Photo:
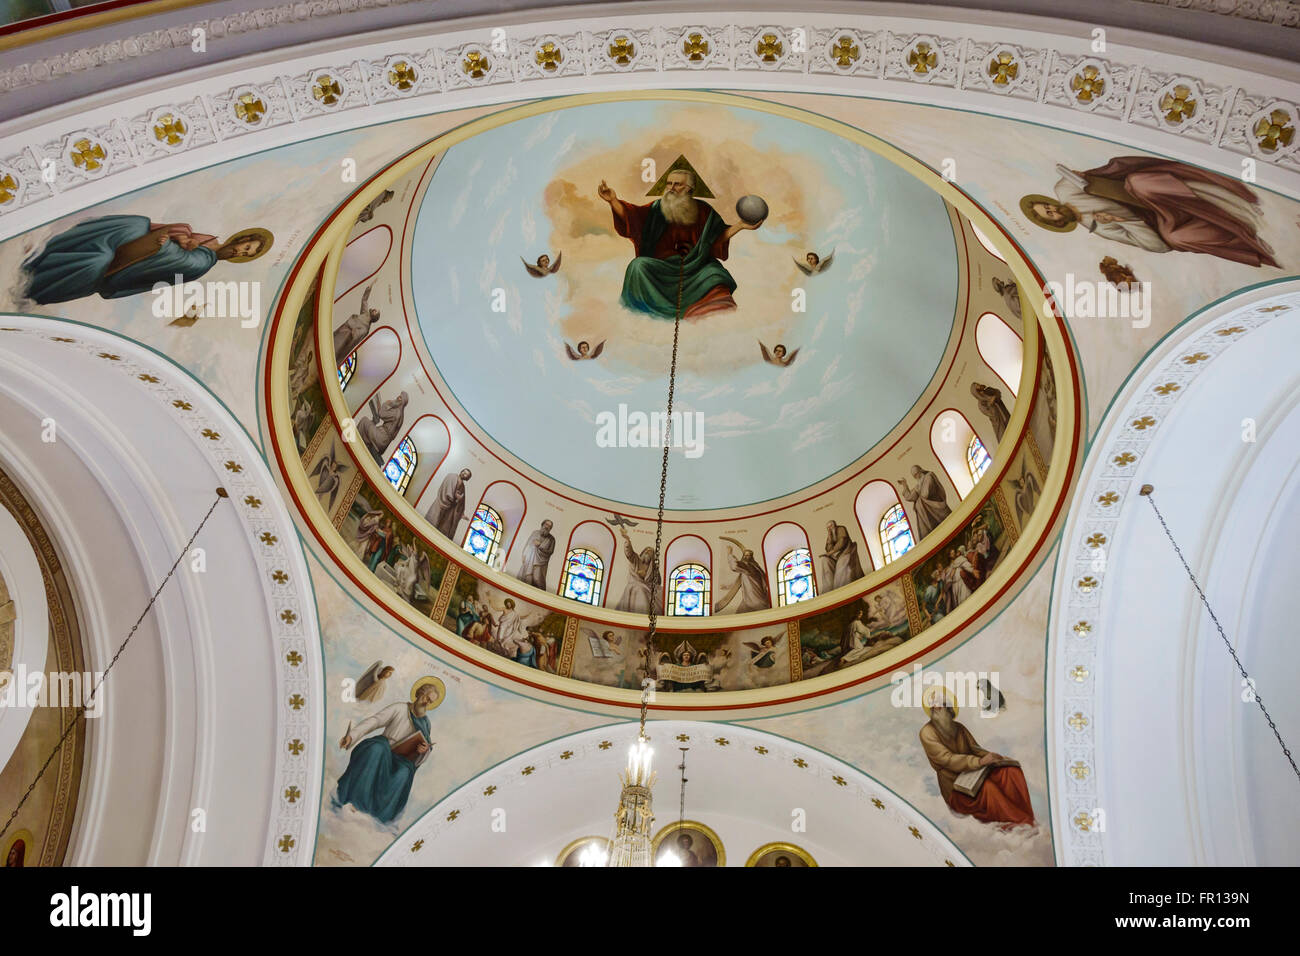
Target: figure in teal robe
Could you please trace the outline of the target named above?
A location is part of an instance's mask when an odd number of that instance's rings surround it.
[[[352,750],[347,768],[340,777],[332,801],[333,808],[337,809],[349,804],[384,824],[389,824],[401,814],[409,798],[417,766],[415,761],[394,753],[389,738],[381,733],[359,741]],[[410,721],[426,740],[430,740],[430,721],[427,715],[417,715],[408,709]]]
[[[172,237],[153,253],[111,272],[111,267],[120,246],[145,236],[158,227],[148,217],[135,215],[110,215],[81,222],[51,238],[40,252],[28,259],[23,266],[28,276],[26,296],[40,304],[63,302],[98,294],[108,299],[148,292],[158,283],[173,284],[178,274],[186,282],[195,280],[207,273],[219,259],[217,251],[205,245],[186,250]],[[197,239],[209,240],[213,237],[195,235]]]
[[[728,257],[730,239],[725,234],[729,227],[709,204],[696,200],[699,214],[693,224],[670,223],[660,210],[661,199],[643,207],[623,201],[624,215],[613,214],[617,234],[632,239],[636,256],[626,268],[620,303],[627,309],[665,319],[673,319],[677,316],[679,277],[681,285],[681,306],[683,317],[696,317],[710,312],[737,308],[731,294],[737,287],[736,282],[720,261]]]

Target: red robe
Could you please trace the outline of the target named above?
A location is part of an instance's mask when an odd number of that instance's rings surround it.
[[[646,219],[654,204],[638,205],[622,200],[624,216],[613,213],[614,226],[618,235],[628,238],[634,243],[634,255],[662,259],[667,259],[694,246],[699,239],[710,208],[707,203],[695,200],[700,208],[695,222],[690,224],[667,223],[663,233],[652,249],[643,249],[641,241]],[[694,318],[714,312],[735,309],[737,304],[726,286],[719,285],[711,289],[700,299],[684,310],[682,318]],[[720,261],[725,261],[729,254],[729,238],[721,236],[710,246],[710,255]]]
[[[1258,198],[1251,189],[1236,179],[1176,161],[1150,157],[1115,157],[1108,164],[1081,173],[1088,181],[1087,192],[1123,203],[1131,208],[1154,229],[1171,249],[1203,253],[1254,266],[1279,266],[1264,242],[1257,235],[1254,224],[1243,220],[1200,197],[1187,186],[1188,181],[1212,184],[1258,206]]]
[[[1005,828],[1020,824],[1034,824],[1034,815],[1024,775],[1019,767],[1004,766],[992,769],[974,798],[953,790],[954,781],[959,774],[980,768],[980,760],[988,751],[978,745],[969,730],[961,723],[953,722],[953,737],[946,737],[931,720],[920,730],[920,739],[930,763],[936,772],[942,796],[952,810],[960,814],[973,816],[982,823],[1000,823]]]

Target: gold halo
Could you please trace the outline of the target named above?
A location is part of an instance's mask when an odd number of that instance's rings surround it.
[[[410,699],[412,703],[416,700],[417,693],[423,687],[431,684],[436,686],[438,693],[437,699],[429,706],[429,710],[435,709],[442,703],[446,696],[445,683],[439,678],[432,676],[426,676],[417,680],[412,686],[410,694]]]
[[[762,845],[753,852],[745,863],[745,867],[756,867],[759,860],[770,853],[779,851],[788,855],[798,857],[809,867],[818,867],[817,863],[810,853],[794,844],[783,842],[775,842]]]
[[[29,829],[21,829],[12,834],[4,845],[3,851],[0,855],[0,868],[4,868],[13,845],[20,840],[24,840],[24,867],[35,865],[31,862],[34,848],[35,838]]]
[[[1040,227],[1051,231],[1063,233],[1073,230],[1078,224],[1077,219],[1063,225],[1048,222],[1040,217],[1031,207],[1037,203],[1048,203],[1058,206],[1062,204],[1059,198],[1040,194],[1030,194],[1021,198],[1019,205],[1022,212],[1029,220]]]
[[[572,841],[562,849],[556,858],[554,866],[563,867],[565,860],[573,853],[589,843],[600,843],[608,854],[610,847],[610,842],[607,837],[599,836],[585,836]]]
[[[715,850],[717,858],[716,867],[725,867],[725,852],[722,842],[714,830],[699,822],[691,820],[674,821],[662,828],[652,841],[652,847],[651,858],[652,862],[657,859],[659,848],[666,838],[678,830],[692,830],[703,834],[711,843]]]
[[[936,694],[942,694],[945,702],[949,702],[955,719],[959,711],[955,695],[945,685],[931,685],[922,692],[922,707],[927,717],[931,717],[931,710],[935,702],[934,698]]]
[[[240,263],[255,260],[267,252],[273,246],[274,238],[270,230],[260,227],[250,227],[232,233],[230,237],[226,239],[223,245],[229,245],[236,237],[247,236],[256,236],[262,240],[261,248],[257,253],[251,256],[232,256],[226,261]]]

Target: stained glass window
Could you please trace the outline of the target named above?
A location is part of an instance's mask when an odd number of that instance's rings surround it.
[[[399,493],[404,495],[418,463],[418,455],[414,443],[409,437],[405,437],[399,443],[394,453],[385,466],[384,471],[385,476]]]
[[[786,553],[779,561],[777,571],[779,604],[782,606],[810,599],[816,596],[811,555],[807,548],[796,548]]]
[[[879,535],[886,565],[901,556],[913,547],[914,543],[909,521],[901,504],[896,503],[886,510],[879,522]]]
[[[710,575],[705,567],[696,563],[687,563],[673,570],[669,579],[668,613],[672,615],[703,616],[709,614],[710,590]]]
[[[992,463],[991,459],[977,435],[972,435],[966,451],[967,464],[973,481],[977,483]]]
[[[603,562],[599,555],[585,548],[575,548],[568,553],[565,564],[563,596],[595,606],[599,606],[602,590],[604,569]]]
[[[498,553],[504,532],[504,523],[499,513],[486,504],[478,506],[471,521],[463,546],[466,550],[489,565],[493,563]]]
[[[338,367],[337,371],[339,382],[340,390],[345,390],[355,372],[357,361],[356,350],[353,350]]]

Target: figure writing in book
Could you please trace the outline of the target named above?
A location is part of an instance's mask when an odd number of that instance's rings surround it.
[[[956,721],[957,706],[954,694],[942,685],[926,688],[921,703],[930,720],[921,728],[919,736],[929,762],[936,772],[941,793],[948,806],[956,813],[973,816],[982,823],[998,823],[1004,830],[1020,824],[1033,825],[1034,817],[1026,782],[1018,763],[979,746],[968,728]]]
[[[432,747],[428,712],[436,708],[445,697],[445,684],[436,677],[424,676],[412,686],[410,703],[399,701],[377,712],[346,732],[339,744],[345,750],[359,740],[350,755],[348,767],[340,777],[332,803],[336,809],[349,805],[384,824],[389,824],[401,814],[408,800],[416,770],[427,759]],[[376,730],[381,731],[377,735],[366,737]]]

